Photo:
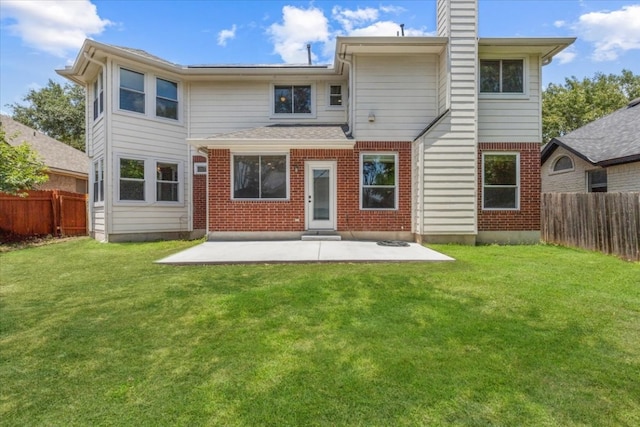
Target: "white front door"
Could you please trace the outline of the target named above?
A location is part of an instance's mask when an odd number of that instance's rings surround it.
[[[307,161],[305,164],[305,199],[306,205],[305,216],[306,220],[305,224],[307,230],[336,230],[336,161]]]

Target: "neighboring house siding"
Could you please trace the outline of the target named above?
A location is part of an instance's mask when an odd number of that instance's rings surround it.
[[[112,178],[113,191],[112,224],[108,234],[157,232],[188,231],[189,225],[190,181],[188,159],[189,150],[185,143],[186,131],[182,125],[165,123],[161,121],[135,117],[128,114],[113,114],[112,123],[112,150],[113,156],[111,160],[113,173]],[[180,178],[182,201],[174,206],[169,206],[156,203],[154,199],[154,193],[147,194],[147,201],[142,203],[132,202],[121,202],[117,200],[119,157],[128,157],[152,160],[173,161],[180,163],[182,167],[182,174]]]
[[[542,183],[542,192],[587,192],[587,171],[601,168],[580,158],[562,147],[558,147],[549,158],[541,167]],[[631,163],[611,166],[607,167],[607,192],[616,192],[640,191],[640,162]],[[552,168],[558,158],[563,156],[567,156],[572,159],[574,165],[574,169],[569,171],[553,172]]]
[[[355,90],[354,137],[358,140],[412,140],[417,136],[427,123],[437,116],[437,80],[438,59],[437,55],[393,56],[356,56],[355,61]],[[370,113],[376,116],[374,121],[369,120]]]
[[[289,80],[280,76],[277,81],[269,82],[244,81],[196,82],[190,84],[190,110],[189,115],[190,137],[195,138],[200,138],[279,123],[346,123],[346,109],[332,108],[328,107],[327,92],[328,85],[343,85],[346,93],[346,81],[327,81],[302,79],[293,75]],[[312,84],[315,100],[313,107],[313,114],[307,118],[303,117],[289,118],[281,115],[276,118],[272,118],[273,106],[273,84]],[[347,94],[343,92],[343,102],[346,106]]]
[[[337,232],[379,231],[410,232],[411,223],[411,144],[407,142],[358,142],[354,150],[295,149],[290,151],[290,200],[270,201],[266,200],[254,201],[231,200],[231,151],[226,149],[209,150],[209,170],[208,183],[209,199],[216,202],[210,203],[208,232],[303,232],[305,227],[304,172],[304,162],[308,160],[335,160],[337,164]],[[398,153],[398,210],[360,210],[360,152],[382,152],[385,151]]]
[[[519,169],[520,173],[519,192],[519,210],[482,210],[482,176],[478,177],[478,231],[540,231],[540,198],[541,188],[539,168],[540,158],[540,146],[536,143],[480,143],[478,155],[478,170],[482,172],[482,153],[486,151],[491,152],[518,152],[520,156]]]
[[[87,193],[87,180],[53,173],[48,173],[49,180],[36,188],[39,190],[60,190],[72,192],[83,193]]]
[[[640,192],[640,162],[634,162],[634,163],[612,166],[607,168],[608,192]]]
[[[528,94],[526,98],[515,98],[511,99],[507,96],[498,99],[480,95],[479,99],[478,122],[478,137],[481,142],[510,142],[516,140],[520,142],[541,142],[541,127],[540,110],[541,106],[540,87],[540,78],[539,57],[530,55],[527,59],[528,68],[527,72]],[[494,58],[500,58],[499,54],[490,56]]]

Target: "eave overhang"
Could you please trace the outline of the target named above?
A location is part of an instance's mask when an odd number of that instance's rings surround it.
[[[577,39],[574,37],[558,38],[554,37],[530,38],[521,38],[479,38],[478,43],[479,53],[520,53],[539,54],[544,62],[547,63],[557,54],[572,44]]]

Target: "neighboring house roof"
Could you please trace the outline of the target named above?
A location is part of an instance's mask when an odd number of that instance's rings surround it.
[[[29,145],[39,154],[50,171],[55,173],[79,176],[86,179],[88,177],[89,165],[88,158],[85,153],[46,135],[36,130],[14,120],[10,116],[0,115],[0,121],[1,125],[6,134],[6,139],[9,144],[13,146],[17,146],[25,142]]]
[[[541,163],[545,162],[558,147],[563,147],[593,165],[606,166],[640,161],[640,97],[630,103],[625,107],[609,115],[594,121],[561,137],[554,138],[542,148]]]
[[[274,147],[279,145],[284,147],[297,148],[353,148],[356,140],[346,135],[347,126],[343,124],[277,124],[273,125],[242,130],[213,136],[205,138],[191,138],[186,141],[197,147],[218,148],[258,148],[264,146]]]

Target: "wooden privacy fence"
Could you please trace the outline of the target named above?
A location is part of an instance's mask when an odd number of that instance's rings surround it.
[[[20,235],[30,236],[39,235],[70,236],[87,235],[87,198],[85,194],[75,193],[58,190],[51,191],[28,191],[28,197],[19,197],[0,193],[0,229],[4,232]]]
[[[541,229],[542,241],[593,250],[616,255],[629,260],[640,261],[640,193],[543,193],[541,200]]]

